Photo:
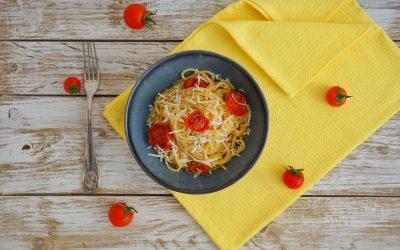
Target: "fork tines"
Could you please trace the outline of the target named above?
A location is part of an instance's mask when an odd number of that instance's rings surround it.
[[[99,76],[98,59],[96,51],[95,44],[92,42],[83,42],[83,46],[84,64],[84,79],[85,81],[90,80],[99,80]]]

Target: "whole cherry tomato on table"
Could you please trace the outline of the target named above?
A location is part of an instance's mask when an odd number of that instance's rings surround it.
[[[226,100],[227,109],[229,113],[235,116],[240,116],[244,115],[248,112],[247,101],[246,97],[244,93],[244,92],[236,90],[230,90],[228,94]]]
[[[153,21],[152,16],[156,14],[156,12],[148,11],[146,7],[142,4],[134,3],[136,4],[131,4],[126,7],[124,11],[124,20],[126,24],[130,27],[134,29],[140,29],[144,27],[145,25],[149,25],[156,24],[154,20]]]
[[[193,112],[184,120],[184,125],[185,123],[186,127],[193,131],[200,132],[204,131],[208,129],[209,129],[209,121],[207,117],[200,111],[197,110]]]
[[[150,145],[154,147],[158,146],[162,148],[163,149],[167,149],[171,146],[171,142],[173,139],[173,135],[169,133],[171,132],[169,125],[166,123],[155,123],[149,128],[148,133],[148,140]]]
[[[287,187],[291,188],[292,189],[296,189],[300,187],[304,182],[304,176],[302,172],[305,169],[297,169],[290,166],[287,166],[283,176],[283,181]]]
[[[194,87],[197,83],[198,84],[200,88],[201,87],[206,88],[209,84],[209,83],[201,79],[200,80],[199,82],[198,79],[193,77],[190,78],[187,78],[184,82],[183,86],[184,90],[186,88]]]
[[[112,224],[117,227],[123,227],[129,224],[130,224],[133,219],[134,215],[134,213],[138,213],[137,212],[133,207],[129,207],[126,203],[122,202],[114,204],[110,207],[108,214],[109,219]]]
[[[344,105],[346,103],[346,99],[351,97],[353,96],[348,96],[346,90],[342,88],[339,86],[333,86],[327,91],[326,95],[326,99],[328,103],[332,106],[337,107]]]
[[[74,77],[68,77],[64,82],[64,87],[65,91],[71,94],[76,94],[80,93],[81,89],[81,82],[78,78]]]
[[[197,162],[192,162],[188,164],[187,169],[190,173],[197,175],[200,174],[200,175],[209,174],[209,166],[203,163]]]

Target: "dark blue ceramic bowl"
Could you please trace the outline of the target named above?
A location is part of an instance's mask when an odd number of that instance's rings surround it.
[[[257,84],[250,74],[239,64],[224,56],[212,52],[195,50],[197,51],[185,51],[168,56],[160,60],[150,67],[138,80],[128,99],[125,114],[125,130],[128,143],[133,154],[139,164],[148,175],[157,182],[167,188],[178,192],[194,194],[200,194],[218,191],[233,184],[246,174],[252,167],[261,153],[266,141],[268,126],[268,109],[263,95]],[[220,169],[215,171],[210,175],[199,176],[195,178],[185,171],[177,173],[171,171],[157,158],[147,155],[151,153],[155,153],[153,149],[148,149],[147,127],[146,123],[149,113],[148,105],[152,104],[157,94],[167,88],[175,81],[179,79],[182,70],[189,67],[209,70],[231,80],[236,89],[244,89],[252,112],[250,124],[251,134],[245,138],[246,148],[240,157],[235,157],[226,165],[227,171]]]

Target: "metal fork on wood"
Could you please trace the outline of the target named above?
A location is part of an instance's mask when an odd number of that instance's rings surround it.
[[[95,153],[94,149],[94,145],[92,133],[91,119],[92,109],[92,101],[93,97],[99,86],[100,78],[98,63],[98,59],[96,51],[95,44],[91,42],[83,42],[84,73],[84,86],[87,96],[88,107],[87,112],[87,136],[86,140],[85,163],[85,168],[83,176],[83,185],[86,190],[94,193],[97,189],[100,181]]]

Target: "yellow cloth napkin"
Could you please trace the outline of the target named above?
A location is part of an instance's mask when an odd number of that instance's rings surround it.
[[[210,50],[231,58],[245,67],[259,84],[267,100],[270,112],[270,124],[267,145],[253,169],[237,183],[221,191],[205,195],[189,195],[173,192],[174,195],[221,249],[237,249],[265,226],[305,192],[380,126],[400,109],[400,54],[398,48],[391,40],[366,14],[354,0],[332,0],[328,1],[314,0],[244,0],[233,3],[197,29],[171,53],[194,49]],[[104,115],[118,132],[124,137],[123,120],[126,101],[130,88],[105,107]],[[301,189],[293,190],[286,188],[282,182],[283,167],[288,165],[304,168],[305,182]],[[340,84],[353,96],[343,107],[333,108],[326,103],[325,94],[329,86]]]

